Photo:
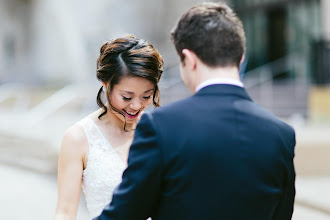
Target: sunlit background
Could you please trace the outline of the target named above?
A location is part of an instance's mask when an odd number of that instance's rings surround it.
[[[105,41],[130,33],[147,40],[155,46],[165,59],[165,69],[160,85],[162,106],[190,95],[180,79],[177,55],[171,42],[169,32],[181,14],[194,3],[202,1],[184,0],[97,0],[0,0],[0,208],[0,219],[52,219],[55,212],[57,196],[57,160],[61,139],[66,129],[96,109],[96,95],[101,84],[96,79],[95,73],[96,63],[100,45]],[[227,0],[243,21],[247,38],[247,55],[239,70],[246,88],[254,100],[290,124],[295,128],[297,141],[295,163],[297,175],[296,187],[297,191],[293,220],[321,220],[330,219],[330,0]],[[82,195],[77,219],[88,219],[84,199]]]

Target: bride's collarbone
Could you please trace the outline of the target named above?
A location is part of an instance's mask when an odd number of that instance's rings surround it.
[[[109,134],[104,137],[108,140],[108,141],[113,147],[120,146],[124,145],[129,144],[132,142],[134,135],[135,134],[127,133],[112,132],[111,131],[106,134]]]
[[[116,141],[112,143],[110,143],[113,149],[116,150],[123,150],[130,147],[130,146],[132,142],[132,140],[122,140],[120,141]]]

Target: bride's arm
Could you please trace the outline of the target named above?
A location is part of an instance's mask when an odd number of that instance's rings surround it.
[[[84,135],[82,129],[77,126],[72,126],[66,133],[63,138],[60,151],[58,163],[58,198],[56,212],[55,216],[55,220],[75,220],[79,203],[81,191],[83,167],[83,161],[85,153],[86,143],[88,148],[87,138]]]

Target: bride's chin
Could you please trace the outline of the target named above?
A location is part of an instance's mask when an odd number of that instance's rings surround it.
[[[136,119],[134,120],[130,121],[132,120],[127,120],[127,125],[130,126],[135,124],[139,121]]]
[[[137,123],[135,122],[131,123],[127,123],[126,125],[126,129],[131,131],[136,129]]]

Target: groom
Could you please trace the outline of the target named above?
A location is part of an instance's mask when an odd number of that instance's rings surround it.
[[[97,219],[104,220],[144,220],[151,216],[153,220],[282,220],[291,219],[295,194],[295,172],[293,163],[295,140],[295,134],[292,128],[253,102],[246,92],[239,78],[238,67],[245,51],[245,36],[242,23],[232,10],[225,3],[204,3],[190,8],[181,18],[172,33],[173,41],[181,61],[180,67],[182,80],[194,95],[181,101],[165,106],[143,115],[137,127],[134,140],[129,153],[128,166],[123,175],[122,183],[115,190],[112,201]]]

